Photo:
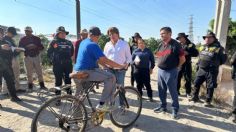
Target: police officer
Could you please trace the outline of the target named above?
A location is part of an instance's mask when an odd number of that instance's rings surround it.
[[[230,61],[230,62],[232,66],[232,77],[234,84],[233,82],[234,89],[234,93],[233,108],[233,112],[232,112],[234,117],[233,122],[235,122],[236,124],[236,53],[234,53]]]
[[[16,102],[22,101],[21,100],[21,99],[17,97],[16,93],[15,82],[13,70],[11,66],[12,66],[12,61],[14,54],[18,54],[16,53],[21,51],[17,49],[13,50],[12,49],[12,45],[6,41],[2,40],[4,39],[0,39],[0,72],[0,76],[4,78],[5,79],[11,100],[11,101]],[[17,35],[16,30],[14,27],[10,27],[7,29],[8,35],[12,37],[16,35]],[[3,30],[1,28],[0,36],[1,36],[0,38],[2,38],[3,34]]]
[[[186,61],[182,66],[178,74],[178,81],[177,85],[178,93],[180,96],[181,79],[184,75],[185,81],[185,85],[186,93],[187,97],[190,97],[191,91],[192,72],[191,57],[197,57],[199,53],[194,44],[187,38],[189,36],[184,33],[179,33],[177,38],[176,38],[180,43],[181,44],[183,49],[184,49]]]
[[[21,50],[18,47],[18,49],[13,51],[12,65],[11,65],[13,70],[15,83],[15,87],[17,92],[24,92],[27,90],[23,89],[20,89],[19,75],[20,75],[19,59],[19,55]],[[7,30],[6,34],[3,38],[3,41],[7,42],[7,43],[10,47],[15,49],[16,48],[17,48],[16,44],[13,38],[16,34],[17,36],[16,29],[13,27],[9,27]],[[8,93],[7,91],[6,84],[7,83],[3,83],[2,92],[4,93]]]
[[[66,85],[71,85],[71,80],[69,76],[69,75],[72,71],[72,61],[71,57],[73,56],[74,50],[72,42],[66,39],[66,35],[70,34],[67,32],[63,26],[61,26],[57,29],[54,40],[50,43],[49,48],[47,52],[48,56],[50,59],[53,65],[53,70],[55,77],[55,86],[58,87],[62,86],[62,79],[64,79],[65,86]],[[60,90],[56,90],[56,95],[60,95],[61,93],[61,91]],[[70,88],[68,88],[67,91],[68,94],[72,94],[72,92]]]
[[[216,38],[215,34],[212,32],[208,32],[206,36],[202,36],[205,41],[205,45],[202,45],[199,50],[199,54],[198,69],[196,77],[194,84],[193,95],[190,101],[198,102],[199,101],[199,97],[198,97],[200,89],[200,86],[204,83],[202,82],[206,81],[207,94],[206,98],[205,107],[212,107],[211,103],[214,91],[214,90],[217,86],[217,79],[219,68],[219,66],[225,63],[227,58],[226,54],[224,53],[224,49]]]

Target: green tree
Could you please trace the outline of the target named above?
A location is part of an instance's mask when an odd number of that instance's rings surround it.
[[[144,40],[146,44],[147,48],[148,48],[153,52],[157,49],[161,41],[161,40],[153,38],[152,36],[151,38],[147,39]]]
[[[104,48],[106,43],[109,42],[109,36],[107,35],[102,34],[99,39],[98,43],[103,51]]]
[[[46,66],[50,65],[50,61],[48,57],[47,56],[47,49],[49,44],[49,40],[42,34],[38,35],[38,36],[41,40],[42,43],[44,47],[44,49],[41,54],[42,61],[42,65]]]

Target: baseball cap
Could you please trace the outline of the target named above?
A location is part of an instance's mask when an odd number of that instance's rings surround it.
[[[89,29],[89,33],[90,35],[99,36],[101,35],[101,32],[99,28],[94,26]]]
[[[25,29],[25,31],[29,31],[33,32],[32,28],[30,26],[26,26]]]

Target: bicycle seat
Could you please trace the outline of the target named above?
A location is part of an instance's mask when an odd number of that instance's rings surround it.
[[[88,78],[89,74],[85,72],[81,71],[82,72],[78,72],[74,73],[76,72],[70,74],[70,77],[73,78],[80,79],[84,79]]]

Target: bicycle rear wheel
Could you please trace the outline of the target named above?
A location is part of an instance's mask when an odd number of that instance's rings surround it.
[[[73,131],[71,130],[80,132],[84,131],[85,128],[87,123],[87,113],[84,104],[79,101],[75,96],[69,95],[64,95],[62,96],[58,96],[50,99],[43,104],[35,115],[32,122],[31,127],[31,131],[34,132],[51,132],[66,131],[64,132]],[[58,105],[58,102],[60,102],[60,105]]]
[[[113,124],[119,127],[121,127],[123,128],[131,126],[137,120],[140,115],[142,108],[142,100],[141,96],[137,90],[135,88],[131,87],[124,87],[123,91],[117,91],[114,96],[114,104],[113,106],[114,108],[110,114],[110,118]]]

